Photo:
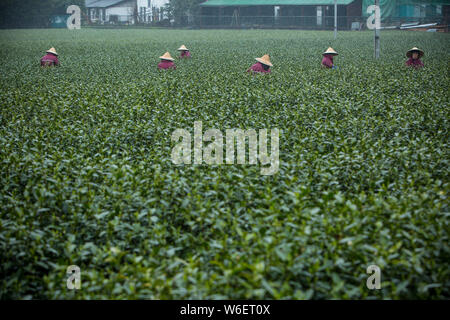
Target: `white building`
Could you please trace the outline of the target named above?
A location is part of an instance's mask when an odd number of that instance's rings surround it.
[[[158,21],[164,18],[160,9],[170,1],[168,0],[86,0],[85,4],[90,22],[103,24],[108,23],[112,23],[133,24],[137,22],[142,23],[149,23],[153,21]]]

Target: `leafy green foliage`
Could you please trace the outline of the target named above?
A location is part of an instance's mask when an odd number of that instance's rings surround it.
[[[182,21],[187,19],[187,14],[200,14],[200,7],[197,5],[205,1],[202,0],[169,0],[169,2],[163,7],[169,17],[174,19],[176,24],[186,23],[186,21]]]
[[[1,31],[0,126],[0,298],[110,298],[191,299],[216,298],[262,299],[381,298],[449,298],[448,144],[449,62],[448,34],[382,32],[383,53],[381,61],[372,60],[373,33],[339,33],[339,41],[333,43],[329,32],[273,31],[85,30],[31,30],[23,31]],[[203,129],[254,128],[280,128],[280,172],[274,176],[261,176],[257,166],[174,166],[170,161],[171,133],[178,128],[192,130],[194,121],[203,121]],[[193,59],[177,62],[177,71],[158,72],[158,57],[169,49],[173,54],[182,42],[192,49]],[[415,44],[426,51],[424,70],[405,69],[404,52]],[[272,75],[252,76],[244,73],[256,58],[268,52],[274,65]],[[376,263],[382,270],[382,290],[373,291],[366,289],[366,267]],[[61,68],[39,69],[39,57],[53,45],[61,55]],[[81,266],[81,291],[66,290],[66,268],[73,264]],[[335,59],[340,70],[320,69],[321,52],[331,44],[341,55]]]

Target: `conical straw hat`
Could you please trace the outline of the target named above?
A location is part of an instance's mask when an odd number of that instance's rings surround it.
[[[160,59],[174,61],[174,60],[171,56],[169,52],[166,52],[163,56],[159,57]]]
[[[409,58],[411,57],[413,52],[418,52],[419,54],[419,58],[420,58],[424,55],[424,51],[416,47],[411,48],[413,49],[408,50],[407,54],[405,55]]]
[[[263,64],[267,65],[271,67],[273,66],[271,62],[270,61],[270,56],[267,54],[262,57],[260,58],[255,58],[255,60]]]
[[[50,53],[51,53],[55,55],[58,55],[54,47],[51,48],[45,52]]]
[[[187,49],[185,45],[182,45],[181,47],[176,50],[181,51],[189,51],[189,49]]]
[[[323,55],[330,54],[334,55],[338,55],[338,54],[333,48],[329,47],[323,54]]]

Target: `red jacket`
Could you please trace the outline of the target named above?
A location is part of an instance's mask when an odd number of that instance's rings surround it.
[[[410,59],[406,61],[406,66],[412,66],[416,68],[420,68],[424,66],[423,62],[419,59],[415,59],[411,58]]]
[[[263,65],[259,62],[257,62],[248,69],[247,72],[267,73],[269,73],[271,72],[270,68],[266,70],[264,69]]]
[[[160,60],[162,61],[158,64],[158,69],[176,69],[176,66],[173,61],[164,60]]]
[[[49,53],[48,53],[43,57],[42,57],[40,61],[42,67],[43,66],[57,66],[59,65],[59,61],[57,56],[53,54]]]

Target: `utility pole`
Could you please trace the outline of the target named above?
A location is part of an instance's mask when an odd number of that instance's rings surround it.
[[[375,25],[375,58],[378,59],[379,59],[380,55],[380,26],[377,22]],[[381,23],[381,10],[379,0],[375,0],[375,5],[380,9],[376,10],[375,11],[375,21],[380,21]]]
[[[334,0],[334,40],[338,39],[337,38],[337,0]]]

